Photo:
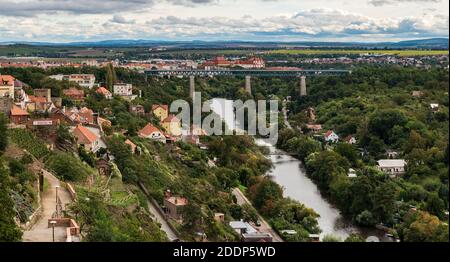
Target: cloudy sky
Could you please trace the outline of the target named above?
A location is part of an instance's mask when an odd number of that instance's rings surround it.
[[[0,41],[46,41],[53,42],[94,41],[112,39],[192,40],[211,40],[296,41],[301,40],[312,41],[392,41],[408,39],[439,37],[449,37],[449,0],[126,0],[0,0]]]

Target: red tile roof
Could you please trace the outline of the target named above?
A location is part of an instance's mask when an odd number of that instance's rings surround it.
[[[162,121],[165,123],[180,122],[180,120],[174,115],[170,115],[165,119]]]
[[[325,133],[325,137],[329,137],[330,135],[334,133],[331,129],[330,131],[329,131]]]
[[[5,85],[12,86],[14,83],[15,78],[13,76],[9,75],[0,75],[0,85],[4,86]]]
[[[154,111],[159,108],[161,108],[165,110],[165,111],[169,111],[169,109],[168,105],[153,105],[152,107],[152,111]]]
[[[105,96],[107,96],[111,95],[111,92],[107,89],[105,87],[101,87],[99,88],[98,88],[96,92]]]
[[[31,101],[31,102],[36,103],[47,103],[47,99],[44,97],[38,97],[31,95],[28,96]]]
[[[27,116],[29,115],[28,112],[27,112],[19,107],[15,105],[14,104],[11,110],[11,116]]]
[[[157,128],[151,124],[149,124],[151,123],[147,124],[144,128],[139,131],[139,134],[146,137],[151,135],[153,133],[158,132],[162,134],[162,132]]]
[[[80,124],[73,130],[73,134],[77,139],[79,144],[91,144],[97,140],[98,138],[95,134],[85,127]]]
[[[188,200],[186,198],[182,197],[170,197],[166,199],[166,200],[174,205],[179,206],[184,206],[188,204]]]
[[[128,138],[125,142],[125,144],[130,145],[132,151],[134,152],[135,151],[137,146],[130,140]]]

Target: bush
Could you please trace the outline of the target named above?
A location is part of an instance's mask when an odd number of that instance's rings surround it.
[[[61,153],[54,155],[50,158],[48,162],[48,166],[55,172],[57,176],[64,180],[71,181],[79,181],[87,178],[88,174],[92,173],[91,169],[77,158],[67,153]]]

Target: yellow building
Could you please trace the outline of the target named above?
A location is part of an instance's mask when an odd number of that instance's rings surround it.
[[[173,115],[171,115],[162,121],[162,127],[166,130],[169,135],[173,136],[178,137],[182,135],[181,121],[175,116]]]
[[[9,97],[13,99],[14,99],[14,82],[15,78],[10,75],[0,75],[0,97]]]
[[[169,110],[168,105],[153,105],[152,107],[152,111],[155,116],[159,118],[160,121],[164,121],[169,115]]]

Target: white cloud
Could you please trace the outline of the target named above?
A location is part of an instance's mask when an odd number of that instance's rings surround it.
[[[424,8],[415,12],[409,12],[405,15],[386,16],[391,7],[376,7],[371,4],[366,4],[365,9],[360,12],[353,10],[355,4],[341,4],[341,8],[322,8],[323,0],[306,1],[302,4],[292,0],[279,0],[273,4],[271,0],[246,0],[245,5],[236,0],[132,0],[127,2],[116,0],[81,0],[77,1],[61,0],[17,0],[7,2],[0,11],[0,41],[18,40],[39,41],[73,41],[135,38],[144,39],[197,39],[210,40],[231,39],[254,40],[328,40],[387,41],[391,39],[399,39],[448,36],[449,21],[448,12],[438,8],[436,0],[429,0],[430,4],[424,3]],[[263,8],[268,5],[275,9],[269,13]],[[275,6],[294,6],[289,11]],[[427,1],[425,0],[383,0],[387,1]],[[41,11],[37,9],[37,5],[41,5]]]

